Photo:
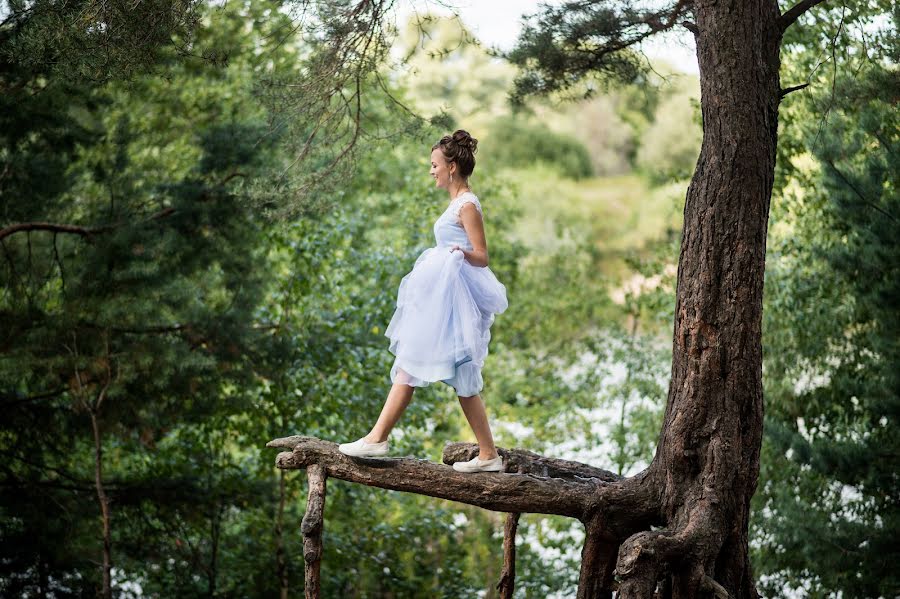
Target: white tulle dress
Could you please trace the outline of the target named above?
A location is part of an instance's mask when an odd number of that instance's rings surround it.
[[[424,250],[418,257],[413,268],[400,282],[395,312],[384,334],[390,339],[390,351],[396,356],[390,372],[391,381],[421,388],[439,380],[453,387],[459,396],[477,395],[483,388],[482,368],[487,355],[490,331],[495,315],[503,312],[508,306],[506,289],[489,268],[471,265],[460,251],[450,251],[454,244],[472,251],[472,245],[459,219],[460,210],[465,203],[472,203],[483,214],[479,199],[469,191],[455,197],[434,224],[435,246]]]

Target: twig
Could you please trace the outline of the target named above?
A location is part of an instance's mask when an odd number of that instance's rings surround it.
[[[779,21],[779,26],[783,32],[798,19],[803,14],[815,6],[825,1],[826,0],[802,0],[780,16]]]
[[[782,88],[779,92],[779,99],[784,97],[790,93],[796,91],[801,90],[809,86],[811,83],[805,83],[786,88]]]

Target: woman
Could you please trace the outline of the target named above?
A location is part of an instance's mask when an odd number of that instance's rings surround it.
[[[431,173],[437,187],[446,189],[451,201],[434,225],[436,245],[419,255],[412,270],[401,280],[396,310],[385,332],[391,341],[389,350],[396,356],[389,376],[393,384],[378,420],[368,435],[354,442],[339,445],[340,451],[351,456],[368,457],[386,454],[389,450],[388,435],[409,403],[416,388],[439,380],[453,387],[479,443],[479,453],[471,461],[454,463],[453,468],[460,472],[500,471],[503,464],[494,444],[480,392],[484,386],[481,371],[487,351],[494,315],[507,309],[506,290],[488,267],[488,254],[480,202],[469,187],[468,179],[474,169],[477,141],[464,130],[458,130],[451,136],[445,136],[431,148]]]

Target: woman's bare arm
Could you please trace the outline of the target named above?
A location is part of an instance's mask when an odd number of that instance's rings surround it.
[[[465,203],[460,210],[460,219],[470,241],[473,247],[471,251],[460,248],[463,253],[466,260],[474,266],[487,267],[489,262],[487,246],[482,216],[476,207],[470,203]]]

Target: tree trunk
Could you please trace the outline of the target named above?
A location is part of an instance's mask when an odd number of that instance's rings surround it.
[[[101,513],[103,546],[102,577],[102,585],[99,593],[101,597],[108,599],[112,597],[111,584],[111,533],[109,500],[104,488],[102,466],[103,462],[102,439],[96,409],[90,409],[90,414],[94,443],[95,488]]]
[[[712,591],[739,599],[757,598],[748,555],[749,504],[757,484],[763,421],[761,323],[767,224],[774,174],[779,94],[780,15],[775,0],[744,0],[736,1],[697,1],[694,10],[702,98],[703,140],[697,167],[687,192],[678,274],[671,382],[657,452],[649,470],[660,491],[663,530],[638,532],[625,542],[619,552],[620,597],[651,597],[660,577],[667,577],[661,595],[675,598],[703,596]]]

